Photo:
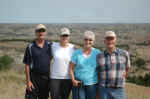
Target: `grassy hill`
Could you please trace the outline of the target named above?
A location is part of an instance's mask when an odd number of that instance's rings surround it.
[[[13,69],[11,69],[7,71],[1,71],[0,74],[0,99],[24,99],[25,85],[25,80],[24,71],[17,71]],[[127,95],[127,99],[150,99],[150,94],[149,96],[150,91],[150,87],[139,86],[134,84],[128,83],[127,83],[126,87]],[[71,97],[69,98],[71,99]]]

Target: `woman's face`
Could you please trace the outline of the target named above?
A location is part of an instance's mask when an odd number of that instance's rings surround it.
[[[87,48],[91,48],[94,42],[95,41],[91,38],[86,38],[88,37],[84,38],[84,46]]]
[[[60,42],[65,43],[69,43],[70,37],[69,35],[61,35],[60,38]]]

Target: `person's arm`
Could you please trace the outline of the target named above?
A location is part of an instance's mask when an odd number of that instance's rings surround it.
[[[30,79],[30,69],[29,65],[26,64],[25,67],[26,80],[26,82],[27,90],[32,91],[32,87],[33,89],[34,87]]]
[[[24,56],[23,62],[25,65],[25,69],[26,83],[26,89],[30,91],[32,91],[32,87],[33,89],[34,87],[30,79],[30,65],[28,64],[31,64],[31,60],[32,61],[29,49],[29,47],[27,47],[25,51]]]
[[[81,83],[81,81],[76,80],[74,76],[74,71],[76,64],[75,64],[72,62],[70,62],[69,70],[71,79],[73,84],[73,86],[78,86],[79,83]]]
[[[53,57],[52,52],[52,48],[55,42],[49,42],[48,47],[50,58],[50,63],[52,61]]]
[[[130,56],[128,52],[126,52],[127,57],[126,58],[127,62],[126,63],[126,67],[125,78],[127,78],[131,64],[130,61]]]
[[[127,78],[129,71],[129,67],[126,68],[125,78]]]

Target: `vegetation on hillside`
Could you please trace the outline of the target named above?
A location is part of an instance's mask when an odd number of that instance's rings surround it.
[[[137,85],[148,86],[150,87],[150,73],[148,73],[143,76],[139,75],[141,76],[132,76],[134,77],[129,76],[127,80],[129,81],[127,82],[131,82],[137,84]]]
[[[132,68],[131,66],[131,71],[133,75],[130,75],[129,73],[129,77],[127,79],[128,82],[135,83],[137,84],[150,86],[150,85],[147,84],[148,81],[143,80],[147,78],[147,76],[143,78],[142,77],[144,76],[137,76],[133,74],[137,74],[134,72],[142,69],[145,69],[146,62],[143,58],[138,55],[138,52],[134,51],[134,52],[130,54],[131,60],[131,64]],[[11,67],[10,66],[9,63],[10,65],[13,61],[13,59],[9,56],[5,55],[5,56],[0,57],[0,70],[4,68],[6,69]],[[26,42],[30,43],[32,41],[29,39],[4,39],[0,41],[3,42],[10,42],[14,41],[17,42],[19,41]],[[121,44],[119,45],[118,43],[117,47],[122,48],[120,49],[130,50],[130,46],[126,44]],[[101,50],[102,51],[105,49],[104,46],[93,46]],[[73,43],[78,45],[81,46],[83,45],[80,43],[73,42]],[[22,49],[15,49],[17,51]],[[135,81],[140,80],[137,82]],[[55,41],[57,41],[56,39]]]
[[[0,59],[0,70],[5,70],[10,68],[10,64],[13,63],[14,59],[13,61],[13,58],[7,55],[3,55],[5,56],[1,56]]]

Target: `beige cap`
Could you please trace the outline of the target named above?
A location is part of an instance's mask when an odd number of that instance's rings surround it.
[[[70,30],[67,28],[62,28],[61,30],[61,34],[59,35],[70,35]]]
[[[35,30],[44,29],[46,30],[47,29],[45,25],[41,24],[37,25],[37,26]]]
[[[105,38],[108,37],[116,37],[116,35],[114,31],[106,31],[105,34]]]

